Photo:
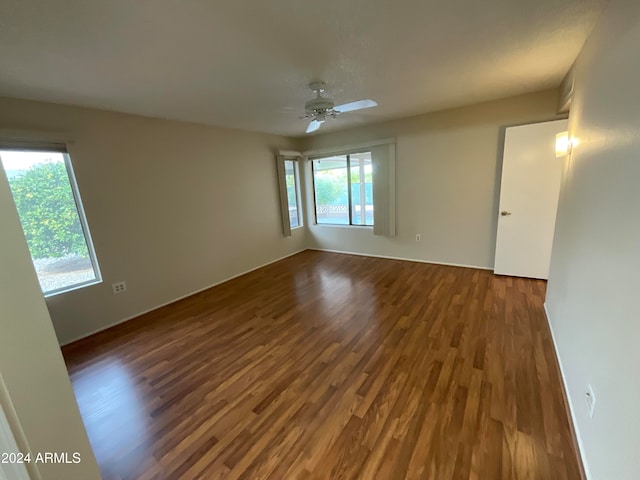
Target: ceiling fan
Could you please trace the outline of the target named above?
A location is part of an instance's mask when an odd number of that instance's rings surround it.
[[[326,84],[323,82],[312,82],[309,86],[312,91],[316,94],[316,97],[310,100],[305,103],[305,114],[299,118],[304,119],[311,119],[305,133],[311,133],[319,129],[327,118],[336,118],[339,114],[369,108],[379,105],[374,101],[369,99],[356,101],[336,106],[334,104],[333,100],[327,97],[323,97],[322,94],[326,89]]]

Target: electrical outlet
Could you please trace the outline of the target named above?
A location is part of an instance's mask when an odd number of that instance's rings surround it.
[[[416,242],[420,242],[421,240],[421,234],[416,234]]]
[[[121,282],[114,283],[112,284],[113,292],[114,294],[118,294],[126,291],[126,285],[125,281],[121,281]]]
[[[593,418],[596,404],[596,397],[594,393],[593,389],[589,383],[587,386],[587,390],[585,394],[586,403],[587,405],[588,411],[590,418]]]

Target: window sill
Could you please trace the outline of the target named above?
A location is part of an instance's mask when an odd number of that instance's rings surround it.
[[[70,292],[94,285],[103,283],[103,279],[96,279],[90,281],[79,284],[71,285],[73,286],[66,287],[56,290],[50,291],[44,294],[45,299]]]
[[[326,227],[337,228],[358,229],[373,229],[373,225],[354,225],[336,224],[332,224],[316,223],[312,226],[317,227]]]

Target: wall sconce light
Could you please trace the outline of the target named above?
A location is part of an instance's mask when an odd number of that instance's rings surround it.
[[[570,139],[567,131],[561,132],[556,135],[556,143],[555,147],[556,155],[558,158],[567,156],[571,153],[573,145],[577,143],[574,139]]]

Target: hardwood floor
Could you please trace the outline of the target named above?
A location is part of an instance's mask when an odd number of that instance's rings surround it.
[[[580,479],[552,344],[542,307],[546,282],[495,276],[488,271],[307,251],[65,347],[63,351],[85,424],[105,480],[118,479],[410,479]]]

